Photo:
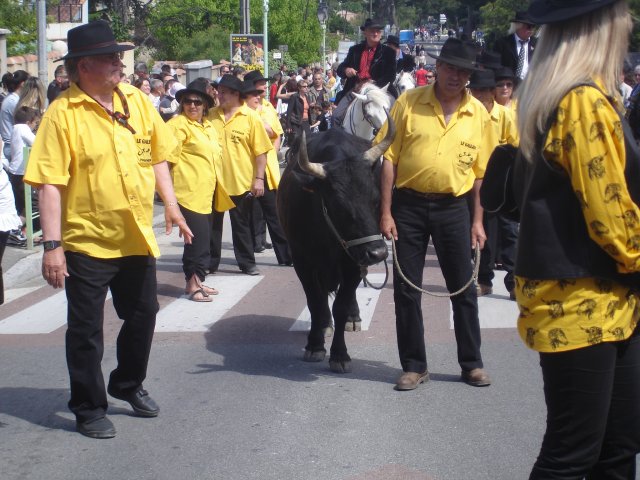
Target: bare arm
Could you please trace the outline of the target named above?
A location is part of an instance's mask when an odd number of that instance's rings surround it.
[[[480,202],[480,188],[482,184],[482,179],[476,179],[472,188],[473,210],[473,215],[471,227],[471,248],[475,250],[476,243],[480,243],[480,249],[482,249],[487,238],[483,226],[483,209]]]
[[[396,241],[398,238],[395,222],[391,213],[392,195],[393,187],[395,183],[397,172],[397,167],[390,161],[384,159],[382,164],[381,181],[380,190],[381,188],[381,199],[380,208],[381,212],[380,225],[380,232],[389,240],[392,236]]]
[[[266,167],[267,157],[266,153],[259,155],[255,158],[255,174],[254,179],[252,184],[251,193],[256,197],[260,197],[264,195],[265,175],[265,171]]]
[[[61,215],[62,211],[61,196],[61,187],[57,185],[46,184],[39,187],[39,203],[41,224],[43,232],[43,241],[53,240],[60,241],[62,237],[61,232]],[[66,266],[66,260],[62,246],[55,249],[46,251],[43,253],[42,268],[42,274],[47,283],[54,288],[62,288],[64,285],[64,278],[69,276]]]
[[[171,232],[174,224],[178,226],[180,236],[184,239],[184,243],[191,244],[193,235],[179,209],[173,187],[167,162],[165,161],[153,165],[156,182],[156,189],[163,201],[165,206],[165,218],[166,228],[165,232],[168,236]]]

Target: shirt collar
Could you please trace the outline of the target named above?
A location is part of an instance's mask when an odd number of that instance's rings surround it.
[[[433,85],[429,85],[419,88],[421,89],[420,96],[417,100],[418,103],[427,104],[431,105],[434,108],[436,104],[440,104],[435,94],[435,82]],[[473,98],[466,88],[463,93],[463,97],[459,105],[458,110],[459,113],[466,113],[471,112],[471,99]]]
[[[68,90],[69,92],[69,103],[83,103],[81,102],[98,103],[87,94],[74,82],[72,82]],[[123,83],[121,83],[117,86],[126,97],[130,97],[140,90],[130,85]]]

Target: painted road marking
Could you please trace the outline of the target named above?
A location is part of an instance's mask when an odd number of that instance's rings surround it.
[[[372,319],[379,296],[381,291],[368,287],[364,287],[361,282],[356,291],[356,297],[360,310],[360,316],[362,320],[362,325],[361,327],[363,331],[368,330]],[[311,317],[308,307],[305,308],[288,331],[309,331],[311,327]],[[374,285],[379,286],[384,280],[386,274],[380,273],[369,274],[367,278]],[[330,296],[328,300],[330,308],[333,306],[334,297]]]
[[[191,302],[185,294],[162,309],[157,315],[155,332],[205,332],[218,321],[264,278],[263,276],[254,276],[240,275],[228,276],[216,275],[210,284],[220,291],[220,295],[214,296],[212,302]]]
[[[496,270],[493,282],[493,293],[478,298],[479,319],[481,328],[516,328],[519,314],[519,310],[516,302],[509,299],[509,294],[504,285],[504,279],[506,272],[501,270]],[[450,309],[450,329],[453,329],[453,313]]]
[[[67,305],[66,292],[63,290],[35,304],[0,321],[0,334],[47,334],[52,332],[65,325],[67,321]],[[107,302],[111,299],[111,292],[109,291],[106,297]]]

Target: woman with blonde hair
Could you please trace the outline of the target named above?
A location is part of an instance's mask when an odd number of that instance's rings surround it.
[[[16,112],[22,107],[28,107],[36,110],[41,114],[43,114],[46,108],[47,104],[46,90],[42,82],[36,77],[30,76],[24,83],[20,92],[20,96],[16,108]]]
[[[515,180],[521,191],[520,206],[521,218],[516,265],[516,295],[520,310],[518,329],[524,342],[539,353],[547,412],[546,434],[529,479],[636,479],[636,455],[640,450],[640,335],[638,327],[640,275],[640,152],[622,115],[622,107],[617,87],[632,25],[626,0],[533,0],[529,10],[531,20],[543,26],[530,71],[518,91],[518,113],[521,150],[525,158],[517,162]]]

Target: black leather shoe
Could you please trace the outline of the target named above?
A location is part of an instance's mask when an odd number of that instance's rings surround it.
[[[108,389],[108,393],[113,397],[128,402],[131,406],[137,415],[147,417],[156,417],[159,412],[159,407],[149,395],[147,391],[142,388],[139,388],[134,390],[122,393],[115,392],[111,389]]]
[[[116,433],[114,426],[108,418],[104,417],[99,417],[97,418],[88,420],[84,422],[76,421],[76,430],[83,435],[95,439],[106,439],[115,437]]]
[[[265,247],[263,246],[256,246],[254,249],[254,253],[261,253],[265,251]]]
[[[260,275],[260,272],[255,265],[250,265],[252,266],[245,267],[241,267],[240,270],[244,273],[248,275],[253,276]]]

